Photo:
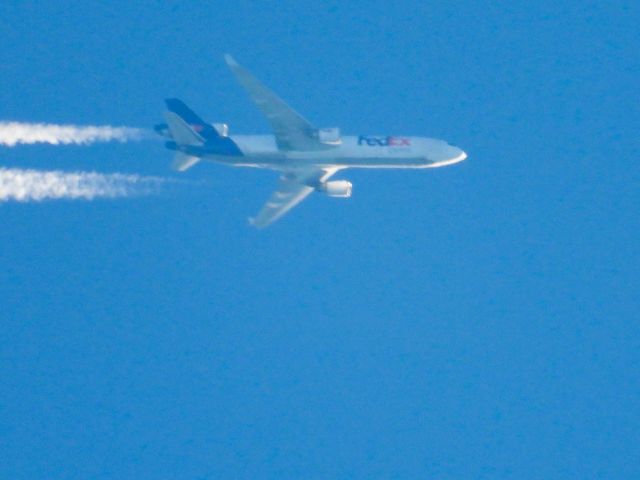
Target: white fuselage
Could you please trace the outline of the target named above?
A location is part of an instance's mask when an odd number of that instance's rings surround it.
[[[327,145],[325,149],[312,151],[279,151],[274,135],[235,135],[230,137],[242,152],[242,156],[227,156],[207,152],[202,157],[203,159],[234,166],[266,168],[278,170],[288,170],[312,166],[341,168],[430,168],[443,166],[463,161],[467,156],[464,151],[441,140],[422,137],[388,136],[343,136],[339,145]]]

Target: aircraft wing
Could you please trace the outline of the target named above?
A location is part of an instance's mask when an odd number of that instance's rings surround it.
[[[273,92],[256,79],[250,72],[236,62],[228,53],[225,57],[225,61],[240,83],[267,118],[274,132],[278,148],[285,151],[292,150],[302,151],[327,149],[326,145],[318,141],[318,130],[288,105]]]
[[[277,220],[290,210],[301,202],[310,194],[315,190],[315,185],[323,182],[335,173],[339,169],[335,168],[330,168],[299,172],[287,172],[280,178],[278,187],[255,218],[250,219],[250,223],[258,228],[263,228],[268,226]]]

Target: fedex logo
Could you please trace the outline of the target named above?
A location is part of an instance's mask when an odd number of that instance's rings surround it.
[[[377,146],[387,146],[392,147],[407,146],[411,145],[409,138],[403,137],[399,137],[389,136],[385,137],[373,136],[368,136],[360,135],[358,138],[358,145]]]

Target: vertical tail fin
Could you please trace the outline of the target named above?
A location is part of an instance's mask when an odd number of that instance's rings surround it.
[[[163,114],[167,124],[157,125],[155,128],[158,133],[170,139],[166,144],[167,148],[177,151],[173,164],[173,168],[179,171],[185,171],[194,165],[204,156],[242,156],[242,152],[230,137],[226,136],[226,126],[219,132],[214,126],[207,124],[183,103],[177,99],[165,99],[168,110]]]
[[[173,169],[182,172],[190,168],[201,159],[197,156],[191,155],[181,150],[204,145],[205,139],[190,125],[186,122],[184,118],[172,111],[164,112],[164,116],[167,123],[166,127],[173,141],[167,144],[168,148],[177,150],[172,166]]]
[[[169,111],[181,118],[189,127],[204,139],[204,141],[219,139],[220,135],[213,126],[205,122],[194,112],[188,107],[181,100],[173,98],[174,99],[166,99],[165,102]]]

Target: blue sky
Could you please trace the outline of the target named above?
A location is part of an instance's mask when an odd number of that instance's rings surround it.
[[[0,321],[0,476],[4,478],[637,478],[640,474],[638,239],[639,12],[637,1],[509,2],[507,6],[477,2],[163,2],[144,0],[137,2],[6,2],[0,6],[0,120],[149,127],[160,119],[163,98],[178,96],[208,120],[228,122],[232,133],[269,132],[267,124],[226,69],[221,55],[228,51],[314,124],[340,127],[347,133],[426,135],[447,139],[470,153],[466,163],[430,171],[346,171],[339,175],[354,182],[354,196],[346,202],[315,195],[272,228],[257,232],[246,225],[274,188],[275,174],[201,164],[182,177],[190,181],[155,196],[109,200],[0,204]],[[84,147],[36,145],[0,149],[3,167],[119,172],[172,177],[169,154],[158,141]]]

